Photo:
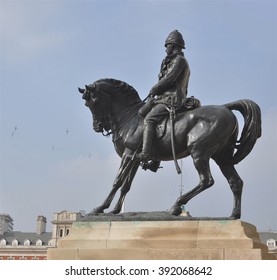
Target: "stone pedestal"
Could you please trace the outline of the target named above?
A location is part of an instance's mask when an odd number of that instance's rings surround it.
[[[70,233],[66,238],[59,240],[57,248],[49,248],[47,254],[47,260],[141,260],[251,260],[274,259],[274,256],[270,255],[266,246],[260,242],[255,226],[248,223],[237,220],[184,220],[180,219],[174,220],[138,220],[126,220],[95,221],[86,221],[74,223]]]

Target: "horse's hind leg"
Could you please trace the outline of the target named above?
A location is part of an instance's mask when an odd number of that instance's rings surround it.
[[[214,183],[210,170],[209,162],[209,158],[208,156],[204,157],[198,157],[192,155],[194,163],[194,164],[199,174],[200,180],[199,184],[193,189],[185,194],[179,197],[175,203],[172,207],[170,211],[170,214],[175,215],[180,215],[182,211],[181,206],[184,205],[191,199],[206,189],[212,186]]]
[[[234,201],[233,210],[231,216],[232,217],[238,220],[241,216],[241,199],[243,186],[243,182],[233,165],[221,165],[223,164],[219,165],[219,166],[223,174],[226,178],[229,184],[234,196]]]

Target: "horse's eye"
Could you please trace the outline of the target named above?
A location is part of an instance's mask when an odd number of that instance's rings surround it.
[[[83,95],[82,99],[86,100],[87,101],[88,101],[90,96],[89,93],[90,92],[85,92]]]

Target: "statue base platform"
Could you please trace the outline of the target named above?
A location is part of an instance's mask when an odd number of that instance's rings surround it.
[[[221,218],[216,219],[183,217],[171,217],[165,218],[162,214],[155,218],[146,214],[141,216],[133,214],[128,217],[123,215],[114,215],[110,216],[106,215],[90,216],[83,221],[74,223],[69,235],[65,238],[58,241],[58,248],[48,248],[47,255],[47,260],[253,260],[276,259],[273,255],[268,253],[268,249],[266,245],[262,244],[257,233],[255,226],[239,220],[233,220]]]

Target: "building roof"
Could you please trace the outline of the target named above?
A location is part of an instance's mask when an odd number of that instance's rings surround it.
[[[16,239],[18,241],[18,245],[24,245],[24,241],[27,240],[31,241],[30,242],[30,245],[36,245],[37,240],[41,240],[42,241],[42,245],[48,245],[48,243],[52,238],[52,232],[47,232],[40,234],[38,234],[34,232],[26,232],[16,231],[12,231],[10,232],[5,233],[1,235],[0,236],[0,240],[5,239],[7,243],[5,244],[8,245],[12,245],[12,241]]]
[[[277,232],[259,232],[260,239],[262,243],[266,244],[267,242],[267,240],[272,239],[277,240]]]

